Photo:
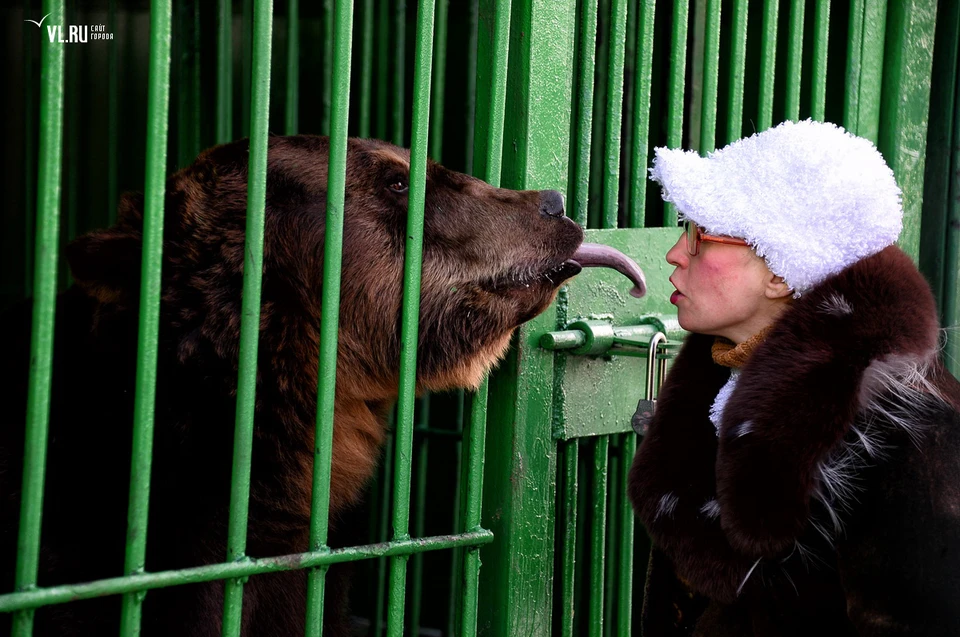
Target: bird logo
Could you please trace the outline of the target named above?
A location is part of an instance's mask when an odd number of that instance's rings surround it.
[[[52,14],[49,13],[43,17],[39,22],[31,20],[23,20],[26,22],[30,22],[36,25],[40,28],[44,20]]]

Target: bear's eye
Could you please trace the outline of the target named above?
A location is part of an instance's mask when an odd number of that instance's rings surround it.
[[[401,179],[393,179],[388,187],[392,192],[399,194],[405,194],[408,190],[408,186],[407,182]]]

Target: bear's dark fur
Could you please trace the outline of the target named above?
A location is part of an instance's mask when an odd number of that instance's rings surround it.
[[[243,141],[212,148],[166,182],[160,340],[147,567],[152,572],[224,561],[233,447],[247,188],[248,143]],[[69,246],[67,257],[76,284],[58,297],[54,371],[39,578],[41,587],[123,575],[137,343],[143,197],[123,196],[116,226],[80,237]],[[564,216],[559,192],[501,190],[431,162],[428,167],[418,363],[418,391],[475,386],[507,348],[512,329],[546,309],[560,284],[580,269],[568,261],[583,240],[581,228]],[[255,558],[308,551],[317,382],[328,148],[326,137],[270,137],[267,186],[261,322],[247,553]],[[348,151],[336,402],[330,511],[333,520],[357,500],[379,457],[388,408],[397,396],[400,312],[410,152],[382,142],[351,139]],[[11,591],[20,501],[31,309],[28,302],[3,316],[2,415],[0,426],[0,591]],[[143,635],[219,636],[224,583],[212,582],[149,591],[144,602]],[[244,635],[287,637],[304,633],[304,571],[251,577],[244,592]],[[118,632],[119,596],[38,609],[36,635],[104,635]],[[328,635],[346,630],[331,600],[326,611]],[[339,587],[335,580],[327,588],[331,599]]]

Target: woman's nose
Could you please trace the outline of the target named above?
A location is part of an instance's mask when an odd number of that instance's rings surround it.
[[[681,234],[677,241],[670,250],[666,253],[666,261],[677,268],[687,264],[688,258],[685,242],[685,236]]]

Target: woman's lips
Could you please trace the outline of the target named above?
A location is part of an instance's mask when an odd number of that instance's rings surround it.
[[[682,296],[683,298],[683,294],[678,291],[676,291],[671,295],[670,300],[671,304],[672,304],[676,305],[678,301]]]

